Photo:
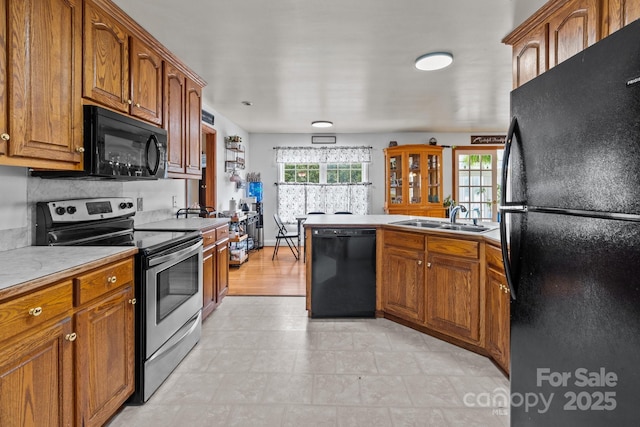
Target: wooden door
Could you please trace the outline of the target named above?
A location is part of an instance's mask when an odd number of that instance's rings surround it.
[[[85,1],[84,45],[83,66],[84,75],[83,96],[104,105],[120,111],[128,113],[131,102],[129,79],[129,38],[124,26],[120,25],[117,21],[90,1]]]
[[[132,115],[161,126],[163,117],[162,111],[163,105],[162,98],[163,94],[162,90],[163,74],[161,57],[149,47],[138,39],[131,37],[130,42],[131,93],[132,99],[132,103],[130,111]]]
[[[479,344],[480,340],[480,265],[479,261],[430,253],[427,258],[426,313],[426,324],[434,329],[475,344]]]
[[[487,306],[487,333],[486,337],[487,341],[487,349],[494,360],[507,372],[509,372],[510,334],[510,296],[506,279],[504,274],[492,268],[487,268],[487,286],[486,290]]]
[[[543,24],[533,29],[521,39],[513,45],[513,59],[512,63],[513,69],[513,87],[516,88],[531,80],[547,70],[547,48],[548,36],[547,25]]]
[[[78,169],[82,167],[83,156],[76,150],[82,146],[82,107],[79,101],[81,89],[82,0],[6,0],[7,15],[2,24],[2,33],[6,32],[4,45],[7,52],[7,64],[11,64],[8,81],[0,82],[1,96],[5,105],[2,115],[9,113],[8,130],[5,122],[2,131],[8,135],[1,144],[0,152],[5,151],[12,157],[42,159],[47,161],[36,165],[53,168]],[[5,92],[2,88],[7,83],[12,86]],[[52,25],[51,17],[55,17],[56,25]],[[1,64],[0,68],[6,71],[6,64]]]
[[[573,0],[568,2],[554,13],[548,22],[549,28],[549,69],[583,50],[594,43],[599,40],[600,28],[600,19],[599,4],[598,0]]]
[[[116,293],[81,311],[76,314],[77,339],[76,358],[77,393],[77,425],[87,426],[101,426],[109,419],[134,391],[134,321],[133,286],[125,286]]]
[[[164,125],[167,132],[168,142],[167,157],[168,155],[168,172],[173,173],[184,174],[186,161],[185,156],[184,143],[186,135],[185,124],[185,113],[186,77],[175,67],[167,63],[165,64],[165,84],[164,82],[165,93],[164,115],[165,115]]]
[[[383,253],[383,280],[382,284],[383,294],[383,310],[389,313],[405,319],[420,322],[424,321],[424,261],[425,255],[424,251],[410,251],[386,246]]]
[[[202,170],[201,165],[201,156],[202,152],[201,141],[201,123],[202,119],[201,110],[201,88],[187,77],[186,82],[186,99],[185,136],[186,164],[185,173],[198,179],[201,177]]]
[[[67,318],[47,328],[42,328],[28,336],[5,342],[0,353],[0,425],[4,427],[41,426],[70,426],[73,422],[73,398],[73,343],[64,337],[71,337],[72,330],[71,319]]]
[[[218,243],[217,250],[217,274],[218,272],[217,281],[217,304],[219,304],[228,292],[229,282],[229,261],[228,240]]]

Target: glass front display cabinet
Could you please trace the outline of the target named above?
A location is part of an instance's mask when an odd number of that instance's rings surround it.
[[[442,147],[426,145],[407,145],[385,148],[385,184],[386,188],[385,211],[390,214],[398,214],[440,217],[445,217],[445,209],[442,204],[443,200],[442,193]]]

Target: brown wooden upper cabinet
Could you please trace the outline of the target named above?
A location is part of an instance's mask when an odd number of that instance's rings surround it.
[[[84,79],[84,97],[106,106],[158,125],[162,125],[162,57],[143,42],[130,35],[125,26],[110,15],[91,2],[87,0],[85,10]]]
[[[551,0],[503,39],[504,43],[512,46],[513,63],[513,87],[517,88],[538,75],[581,51],[640,17],[640,0]]]
[[[50,0],[38,2],[38,7],[29,7],[30,3],[19,0],[0,0],[0,36],[3,41],[0,47],[0,131],[0,164],[57,169],[80,169],[82,165],[82,107],[79,101],[81,90],[82,0]],[[51,25],[51,15],[56,17],[57,25]]]

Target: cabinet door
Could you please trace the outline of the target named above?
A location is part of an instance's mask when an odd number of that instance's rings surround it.
[[[427,258],[426,313],[426,324],[432,328],[474,344],[479,344],[481,339],[480,328],[480,266],[479,261],[430,253]]]
[[[126,286],[110,296],[76,314],[77,339],[76,358],[77,396],[76,408],[77,412],[77,425],[88,426],[102,426],[134,391],[134,312],[133,287]]]
[[[130,41],[131,91],[132,100],[131,111],[132,115],[156,124],[161,125],[163,117],[162,112],[162,83],[163,79],[162,60],[160,56],[145,44],[137,39],[132,37]]]
[[[486,291],[487,305],[486,309],[487,317],[487,333],[486,337],[487,341],[487,349],[494,360],[507,372],[509,371],[510,337],[510,295],[504,274],[492,268],[487,268],[487,286]]]
[[[553,15],[549,20],[549,69],[588,47],[598,41],[600,29],[599,6],[598,0],[573,0],[568,2]]]
[[[128,35],[124,28],[113,18],[90,1],[85,1],[85,12],[83,69],[84,73],[83,96],[114,109],[128,113],[131,102],[129,80],[129,50]]]
[[[228,241],[225,241],[217,244],[217,274],[217,304],[220,304],[224,296],[228,293],[229,281],[229,260]]]
[[[41,426],[70,426],[73,422],[73,343],[66,339],[72,333],[70,317],[52,326],[40,329],[31,335],[4,344],[0,353],[0,425],[4,427]]]
[[[6,62],[12,65],[8,71],[8,80],[0,82],[0,89],[6,82],[10,85],[5,92],[1,89],[3,101],[11,112],[8,125],[4,123],[2,132],[7,134],[0,146],[0,150],[15,158],[42,159],[42,163],[29,163],[25,160],[12,163],[17,165],[72,169],[81,168],[82,156],[77,150],[82,144],[82,107],[79,101],[81,90],[82,0],[6,0],[6,17],[0,25],[6,34],[3,45],[7,52]],[[57,24],[52,26],[51,17],[55,17]],[[0,66],[5,73],[5,64]],[[6,107],[1,114],[6,115]]]
[[[424,259],[425,255],[424,251],[411,251],[385,247],[383,258],[383,310],[389,313],[405,319],[421,322],[424,320]]]
[[[612,33],[634,21],[640,18],[640,1],[636,0],[609,0],[609,25],[608,34]]]
[[[200,179],[202,174],[201,161],[201,156],[202,152],[201,145],[201,88],[187,77],[186,82],[186,106],[185,127],[186,135],[185,139],[186,149],[186,160],[187,160],[185,172],[193,177]]]
[[[186,78],[177,68],[167,63],[165,67],[165,104],[164,109],[165,119],[164,121],[168,139],[168,172],[179,173],[184,173],[186,161],[185,156],[184,143],[186,134],[185,127],[185,112]]]
[[[547,42],[548,36],[546,24],[539,26],[532,30],[519,41],[513,45],[513,87],[516,88],[531,80],[547,70]]]
[[[394,152],[394,153],[389,152],[386,157],[387,183],[387,207],[392,209],[403,204],[403,156],[401,153]]]
[[[7,138],[9,137],[8,130],[8,110],[7,87],[7,75],[8,71],[7,66],[7,48],[6,44],[7,38],[7,15],[6,0],[0,0],[0,38],[2,42],[0,45],[0,127],[0,163],[3,159],[3,156],[7,154]]]
[[[215,247],[206,250],[203,255],[203,307],[202,311],[204,319],[212,312],[216,305],[217,287],[217,278],[216,269],[217,251]]]

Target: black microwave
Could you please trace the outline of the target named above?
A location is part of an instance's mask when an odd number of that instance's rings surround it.
[[[167,134],[165,130],[133,118],[93,105],[84,105],[83,131],[84,135],[84,170],[78,171],[32,171],[32,175],[44,178],[74,178],[120,180],[144,180],[166,178],[167,166]]]

